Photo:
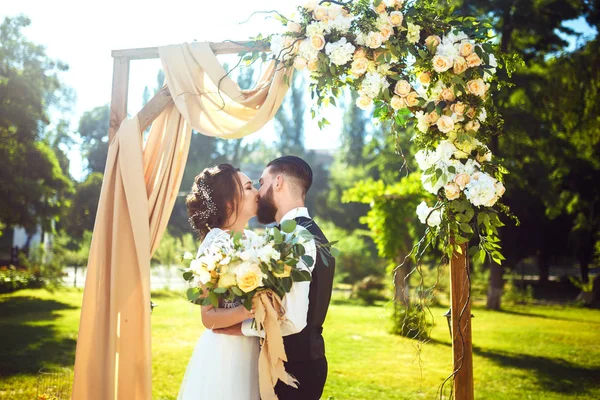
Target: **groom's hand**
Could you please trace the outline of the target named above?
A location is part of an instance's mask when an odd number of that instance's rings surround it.
[[[239,323],[225,328],[221,328],[213,330],[214,333],[230,335],[235,336],[243,336],[243,334],[241,328],[241,323]]]

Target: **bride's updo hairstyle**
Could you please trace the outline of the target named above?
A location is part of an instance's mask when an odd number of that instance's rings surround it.
[[[201,240],[206,236],[211,229],[224,227],[225,222],[233,215],[238,213],[239,201],[243,193],[243,187],[238,174],[239,169],[229,164],[220,164],[216,166],[204,169],[200,174],[195,177],[191,190],[186,199],[187,210],[191,227],[199,236]]]

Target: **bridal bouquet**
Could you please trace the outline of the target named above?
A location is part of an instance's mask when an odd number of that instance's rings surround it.
[[[296,230],[297,222],[290,220],[282,222],[281,227],[267,228],[264,234],[253,234],[245,236],[238,233],[229,235],[217,246],[213,246],[194,259],[189,252],[184,258],[191,259],[190,267],[183,272],[183,278],[194,285],[186,292],[189,301],[204,305],[212,305],[217,309],[220,300],[229,300],[240,299],[247,309],[251,309],[253,297],[259,292],[269,288],[281,298],[290,291],[293,282],[311,281],[311,273],[297,267],[301,259],[309,268],[314,262],[313,258],[305,254],[304,243],[314,240],[312,234],[304,229]]]

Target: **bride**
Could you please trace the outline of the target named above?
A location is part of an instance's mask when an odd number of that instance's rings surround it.
[[[219,308],[203,305],[201,312],[203,325],[207,328],[199,339],[187,368],[179,393],[178,400],[198,400],[202,399],[219,400],[259,400],[258,371],[259,337],[233,336],[214,333],[213,330],[232,326],[253,317],[252,311],[248,311],[239,301],[221,303]],[[198,255],[206,253],[223,245],[230,232],[239,232],[252,233],[243,229],[251,218],[257,214],[258,192],[248,177],[230,164],[221,164],[215,167],[205,169],[195,179],[192,189],[186,200],[190,224],[203,240],[198,250]]]

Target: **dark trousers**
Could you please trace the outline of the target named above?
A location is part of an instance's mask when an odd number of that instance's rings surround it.
[[[279,381],[275,387],[275,392],[280,400],[319,400],[323,391],[327,377],[328,367],[326,357],[321,359],[297,362],[291,362],[285,363],[286,371],[292,375],[298,380],[299,384],[297,389],[287,385]]]

